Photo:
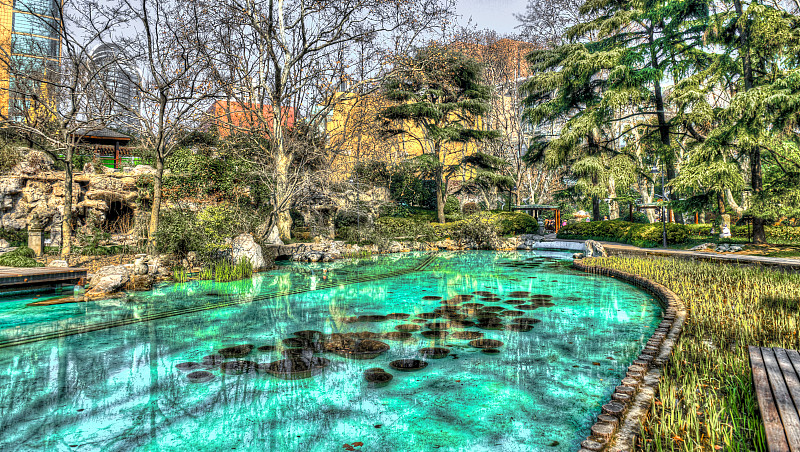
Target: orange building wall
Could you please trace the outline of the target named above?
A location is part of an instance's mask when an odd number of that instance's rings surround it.
[[[207,111],[207,124],[211,127],[215,127],[221,139],[237,133],[253,133],[261,129],[261,133],[266,136],[271,135],[273,126],[272,120],[273,116],[273,109],[271,105],[261,105],[260,112],[257,104],[243,104],[238,102],[216,101]],[[295,128],[296,120],[296,109],[292,107],[282,107],[282,120],[285,127],[289,129]]]

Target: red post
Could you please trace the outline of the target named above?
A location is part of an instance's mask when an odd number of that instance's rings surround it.
[[[120,148],[119,141],[115,141],[114,148],[114,169],[116,169],[120,167],[121,166],[120,161]]]

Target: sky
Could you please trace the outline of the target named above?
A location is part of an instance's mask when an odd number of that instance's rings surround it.
[[[470,18],[477,24],[478,29],[493,29],[502,34],[513,33],[519,31],[514,29],[519,23],[514,16],[515,12],[519,14],[524,13],[528,0],[457,0],[457,12],[462,16],[460,20],[465,25]]]

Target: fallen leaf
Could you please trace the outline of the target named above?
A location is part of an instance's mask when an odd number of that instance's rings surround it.
[[[344,444],[343,447],[345,450],[350,451],[354,451],[355,449],[349,444]]]
[[[600,366],[601,364],[598,362],[593,362],[592,365],[596,366]]]
[[[360,442],[355,442],[352,444],[354,447],[358,447],[363,446],[363,442],[362,442],[358,441]]]

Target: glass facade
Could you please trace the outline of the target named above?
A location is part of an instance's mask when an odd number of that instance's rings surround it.
[[[35,83],[43,76],[54,75],[57,71],[53,70],[60,60],[60,49],[58,11],[58,0],[14,0],[11,15],[11,34],[8,46],[11,56],[11,69],[9,78],[10,106],[18,112],[28,109],[26,99],[31,93],[41,95],[41,83]],[[31,78],[30,74],[37,74]]]

